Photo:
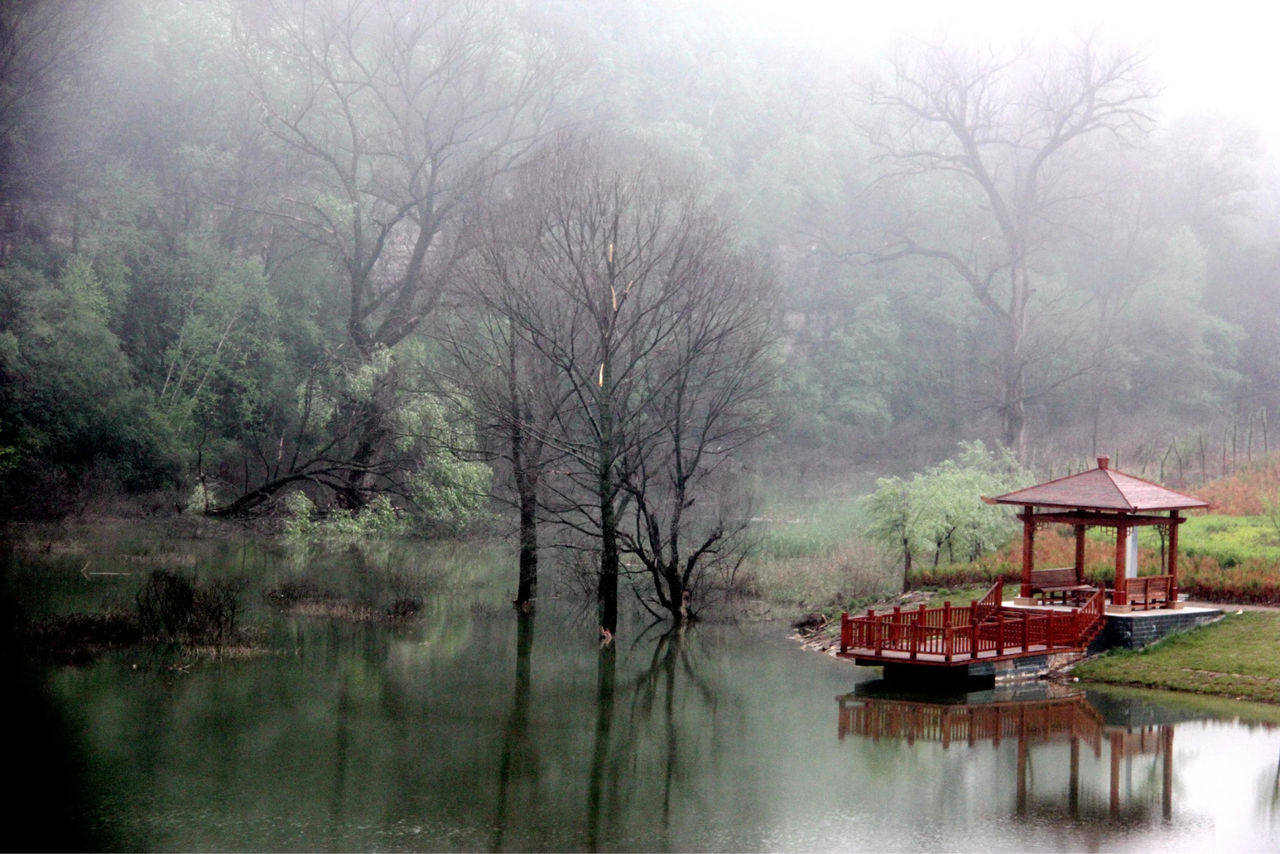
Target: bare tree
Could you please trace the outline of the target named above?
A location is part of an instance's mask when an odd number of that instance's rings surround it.
[[[1092,35],[1045,51],[1025,51],[1010,58],[955,49],[944,44],[923,45],[897,58],[889,84],[869,88],[864,99],[880,122],[866,128],[884,171],[878,185],[899,192],[926,188],[934,197],[937,216],[929,217],[926,204],[899,213],[879,248],[859,254],[878,263],[916,257],[941,263],[960,277],[993,325],[997,343],[996,400],[1002,442],[1022,453],[1024,443],[1025,407],[1032,394],[1027,374],[1063,341],[1062,334],[1035,343],[1037,304],[1043,312],[1048,289],[1036,266],[1057,239],[1083,226],[1082,206],[1103,189],[1088,179],[1088,159],[1107,145],[1128,145],[1147,130],[1153,89],[1144,79],[1142,53],[1109,50]],[[1043,386],[1065,381],[1062,375],[1044,380]]]
[[[529,173],[520,191],[531,222],[519,230],[531,268],[519,287],[507,290],[503,312],[538,358],[555,368],[559,395],[549,441],[562,456],[561,475],[546,483],[548,510],[598,552],[597,597],[600,625],[607,638],[617,630],[619,580],[629,555],[654,584],[652,600],[679,621],[691,615],[688,598],[702,569],[730,550],[731,522],[716,512],[690,513],[697,496],[715,507],[714,478],[724,474],[734,450],[762,429],[772,331],[767,276],[751,268],[732,246],[725,227],[701,204],[689,176],[670,176],[662,163],[595,140],[562,139]]]
[[[725,251],[727,236],[713,226],[695,238],[703,246],[688,259],[679,277],[692,284],[681,289],[670,307],[673,334],[650,362],[645,426],[653,425],[629,451],[623,480],[635,521],[623,533],[624,552],[636,559],[652,578],[652,589],[642,598],[654,613],[664,612],[678,623],[693,617],[705,601],[713,574],[722,582],[730,581],[743,554],[738,538],[747,524],[746,504],[735,490],[735,453],[771,426],[767,402],[773,387],[773,292],[768,274],[760,260]]]
[[[543,288],[536,249],[540,230],[537,211],[531,210],[525,193],[517,193],[507,204],[493,208],[476,226],[475,249],[464,268],[465,290],[440,322],[436,337],[449,354],[454,369],[444,374],[448,393],[457,393],[492,439],[492,446],[480,450],[487,460],[502,460],[519,521],[519,567],[516,608],[530,611],[537,595],[539,536],[542,482],[561,458],[551,438],[569,394],[555,365],[541,357],[529,339],[522,314]]]
[[[0,5],[0,206],[0,254],[7,252],[14,232],[19,230],[27,204],[47,204],[65,190],[70,162],[82,156],[80,138],[69,131],[71,111],[67,105],[74,103],[76,79],[86,77],[95,54],[107,39],[119,10],[113,2],[94,3],[81,0],[10,0]]]
[[[336,269],[345,307],[346,342],[330,352],[359,368],[412,335],[439,304],[466,249],[458,224],[485,201],[495,178],[519,163],[541,136],[570,66],[554,55],[547,42],[517,29],[511,10],[497,0],[274,0],[243,5],[239,27],[243,61],[272,134],[292,155],[296,187],[274,210],[275,216],[328,255]],[[350,436],[343,459],[327,457],[335,471],[345,465],[345,484],[336,490],[341,502],[356,507],[382,485],[378,477],[395,452],[394,406],[402,376],[394,364],[378,375],[379,393],[337,402]],[[316,462],[314,453],[303,454],[303,465]],[[255,488],[268,489],[280,476]],[[285,479],[304,470],[284,471]],[[328,436],[320,444],[334,450]]]

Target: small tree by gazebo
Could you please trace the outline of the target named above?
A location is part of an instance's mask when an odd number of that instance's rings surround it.
[[[1129,565],[1136,577],[1136,560],[1130,560],[1129,541],[1134,527],[1161,526],[1167,530],[1168,548],[1164,573],[1154,577],[1167,583],[1167,594],[1161,598],[1166,607],[1177,607],[1177,578],[1178,528],[1185,519],[1181,511],[1208,507],[1206,502],[1146,480],[1111,469],[1108,456],[1100,456],[1096,468],[984,500],[994,503],[1022,506],[1018,516],[1023,525],[1023,552],[1021,586],[1017,604],[1034,604],[1034,540],[1036,527],[1046,524],[1071,525],[1075,532],[1075,581],[1083,584],[1085,531],[1094,526],[1116,528],[1114,590],[1109,611],[1127,611],[1131,608]]]

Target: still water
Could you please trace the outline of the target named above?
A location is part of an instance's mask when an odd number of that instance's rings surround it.
[[[247,578],[244,620],[260,629],[262,653],[185,665],[152,653],[124,654],[42,672],[43,683],[74,747],[84,833],[101,847],[146,850],[1145,850],[1280,850],[1280,729],[1255,722],[1267,713],[1246,705],[1208,711],[1172,695],[1070,691],[1041,685],[960,696],[904,696],[876,681],[878,673],[802,650],[779,624],[703,624],[678,635],[633,619],[612,649],[600,649],[570,587],[547,580],[536,616],[520,620],[507,603],[503,552],[470,547],[293,550],[225,539],[157,540],[134,532],[92,541],[51,534],[46,547],[5,556],[5,588],[32,615],[127,605],[152,566],[165,565],[206,579],[235,574]],[[424,603],[416,618],[399,622],[277,610],[265,592],[303,578],[378,609],[409,595]]]

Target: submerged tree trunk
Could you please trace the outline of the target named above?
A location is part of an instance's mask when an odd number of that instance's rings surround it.
[[[520,527],[519,534],[519,569],[517,597],[515,601],[517,608],[527,611],[532,607],[537,595],[538,563],[537,503],[536,494],[527,477],[518,477]]]
[[[611,465],[604,465],[602,460],[599,484],[600,542],[600,562],[597,589],[598,619],[602,634],[607,640],[616,634],[618,610],[618,580],[620,565],[618,534],[618,520],[614,497],[614,487]]]

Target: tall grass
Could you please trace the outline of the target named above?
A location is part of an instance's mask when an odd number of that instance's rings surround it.
[[[854,499],[833,499],[805,505],[793,504],[773,507],[767,515],[757,520],[762,526],[761,535],[753,551],[757,556],[770,559],[813,558],[829,556],[846,547],[857,535],[860,520]]]
[[[858,535],[861,522],[854,497],[838,496],[811,501],[783,498],[772,501],[757,520],[759,536],[744,566],[749,591],[770,604],[810,610],[822,610],[884,597],[896,592],[902,581],[875,546]]]

